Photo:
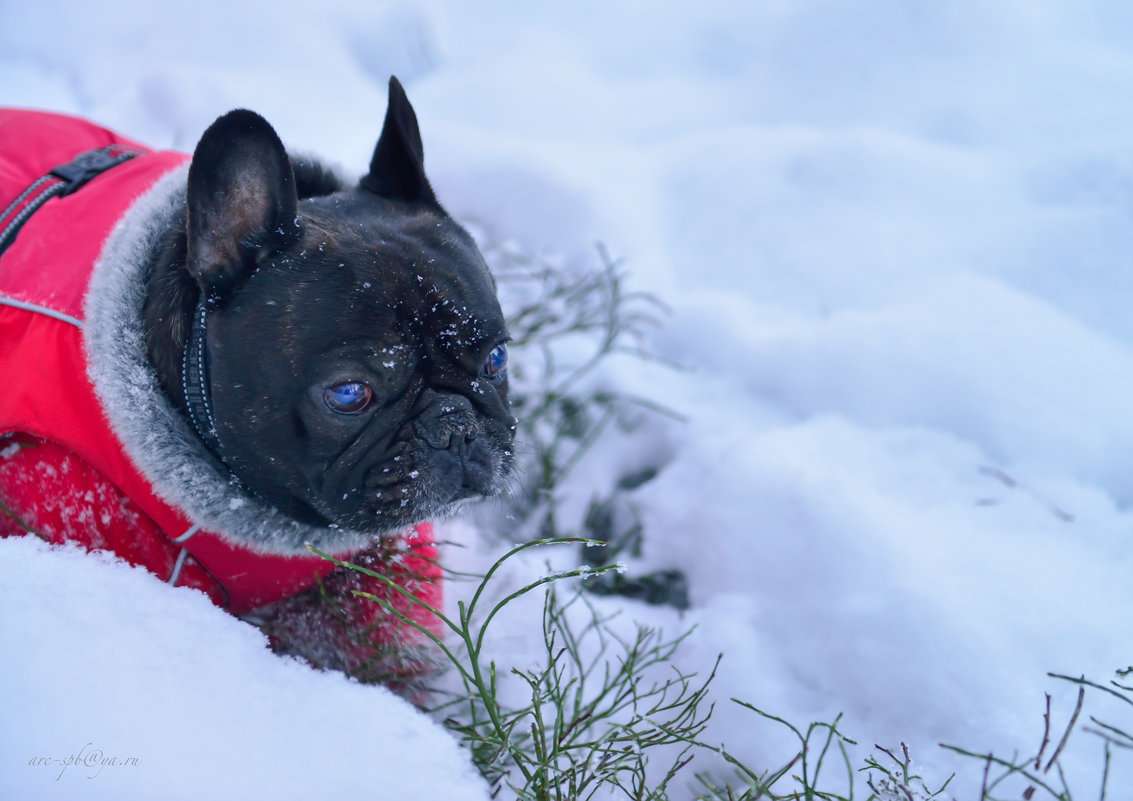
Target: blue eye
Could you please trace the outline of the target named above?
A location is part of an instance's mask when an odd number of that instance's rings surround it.
[[[345,414],[356,414],[362,412],[371,402],[373,395],[371,388],[362,383],[353,382],[339,385],[325,389],[323,393],[324,403],[334,412]]]
[[[490,353],[483,367],[484,373],[488,378],[495,379],[499,379],[502,375],[507,366],[508,360],[508,351],[506,345],[502,343],[494,348]]]

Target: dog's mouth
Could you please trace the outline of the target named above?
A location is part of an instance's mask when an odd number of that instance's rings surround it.
[[[477,419],[470,413],[451,414],[434,421],[417,420],[406,425],[406,435],[376,458],[369,456],[348,470],[331,468],[313,504],[318,513],[338,526],[362,532],[397,530],[420,522],[449,516],[466,501],[494,496],[503,490],[513,466],[511,429],[492,420]],[[361,478],[337,480],[335,474]]]

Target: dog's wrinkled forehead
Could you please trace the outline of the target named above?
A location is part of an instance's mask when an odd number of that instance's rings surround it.
[[[494,280],[470,236],[442,211],[419,207],[411,208],[358,191],[300,202],[300,223],[303,234],[296,257],[325,261],[322,272],[352,282],[352,291],[361,303],[367,299],[393,312],[400,323],[418,331],[442,349],[473,345],[484,339],[503,337],[505,322],[496,297]]]

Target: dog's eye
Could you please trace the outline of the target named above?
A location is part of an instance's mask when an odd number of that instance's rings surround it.
[[[347,383],[328,388],[323,393],[324,403],[333,411],[345,414],[356,414],[361,412],[370,404],[374,392],[364,383]]]
[[[506,345],[502,343],[494,348],[490,353],[483,367],[484,373],[488,378],[497,379],[501,377],[508,363],[508,351]]]

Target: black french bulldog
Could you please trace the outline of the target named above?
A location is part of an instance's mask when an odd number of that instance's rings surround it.
[[[471,237],[441,208],[424,173],[422,144],[415,114],[398,80],[391,79],[387,116],[367,174],[353,186],[318,164],[289,158],[273,128],[257,114],[239,109],[220,118],[204,133],[191,160],[183,224],[171,226],[153,266],[145,303],[146,348],[165,392],[188,417],[210,452],[247,490],[299,522],[360,532],[386,532],[441,515],[461,500],[498,493],[511,469],[514,423],[507,400],[507,330],[491,276]]]

